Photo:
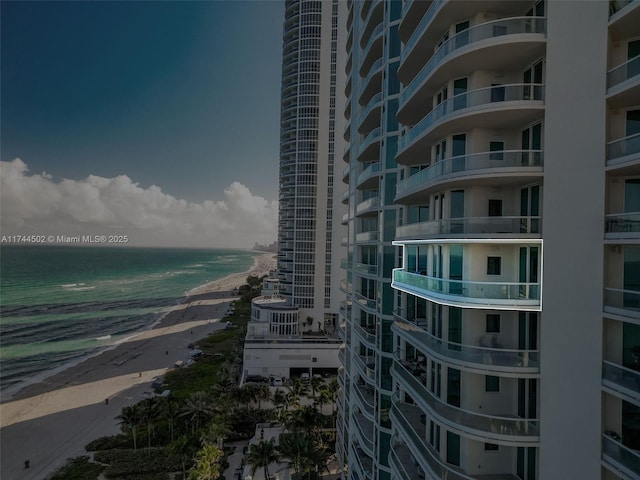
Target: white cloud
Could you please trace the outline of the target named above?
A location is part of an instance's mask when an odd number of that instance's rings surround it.
[[[20,158],[9,162],[0,162],[0,225],[3,235],[107,235],[112,234],[129,235],[130,245],[216,247],[251,247],[254,242],[270,242],[275,240],[278,210],[277,202],[269,202],[261,197],[253,195],[247,187],[236,181],[224,190],[224,200],[193,203],[163,193],[160,187],[154,185],[144,189],[125,175],[109,178],[90,176],[83,180],[64,179],[56,183],[48,173],[30,174],[27,166]]]

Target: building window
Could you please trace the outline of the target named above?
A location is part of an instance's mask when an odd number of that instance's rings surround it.
[[[500,161],[504,159],[504,142],[500,141],[491,141],[489,146],[490,154],[490,160],[496,160]]]
[[[500,390],[500,377],[487,375],[486,377],[485,375],[485,392],[499,392]]]
[[[312,363],[317,363],[317,357],[312,357]]]
[[[487,257],[487,275],[501,275],[501,257]]]
[[[498,451],[499,449],[499,445],[490,443],[484,443],[484,450],[487,451]]]
[[[488,216],[492,217],[495,216],[502,216],[503,203],[502,200],[498,199],[489,199],[488,202],[489,202],[488,209]]]
[[[486,333],[500,333],[500,314],[486,314]]]

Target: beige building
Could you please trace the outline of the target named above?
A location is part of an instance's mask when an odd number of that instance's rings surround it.
[[[640,479],[640,1],[389,1],[347,2],[347,119],[344,181],[349,185],[343,197],[349,209],[343,220],[348,229],[340,329],[345,345],[342,357],[338,452],[350,479],[526,479]]]

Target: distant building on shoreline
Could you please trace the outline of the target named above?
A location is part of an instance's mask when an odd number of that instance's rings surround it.
[[[270,244],[264,244],[264,245],[257,242],[253,246],[252,250],[271,253],[277,253],[278,249],[278,243],[279,242],[275,241]]]

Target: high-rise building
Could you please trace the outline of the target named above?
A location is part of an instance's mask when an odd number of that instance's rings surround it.
[[[343,340],[338,452],[350,479],[528,479],[640,479],[640,1],[374,1],[348,2],[345,155],[347,250],[339,325]]]
[[[283,45],[281,108],[279,225],[278,230],[278,269],[282,294],[289,305],[301,308],[302,322],[310,328],[323,330],[334,325],[339,306],[338,290],[339,284],[340,239],[334,233],[334,225],[339,222],[344,208],[336,195],[341,192],[334,185],[336,148],[342,150],[344,143],[341,137],[336,138],[335,132],[345,124],[342,114],[344,99],[343,92],[337,90],[338,81],[344,77],[344,66],[339,66],[346,53],[338,49],[339,35],[345,36],[345,31],[338,29],[339,10],[347,9],[336,0],[327,1],[311,0],[286,0],[285,6]]]

